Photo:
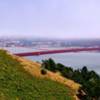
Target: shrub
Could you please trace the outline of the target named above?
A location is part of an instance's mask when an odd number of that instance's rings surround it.
[[[42,75],[48,74],[47,73],[46,69],[42,69],[41,72]]]

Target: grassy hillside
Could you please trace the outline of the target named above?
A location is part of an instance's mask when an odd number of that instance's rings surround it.
[[[66,86],[54,81],[50,80],[46,78],[41,78],[34,76],[33,76],[23,69],[23,65],[17,60],[10,55],[5,52],[6,51],[0,50],[0,100],[74,100],[73,95],[74,95],[71,89],[67,88]]]

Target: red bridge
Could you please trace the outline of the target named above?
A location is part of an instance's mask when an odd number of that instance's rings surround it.
[[[74,52],[88,51],[96,51],[100,52],[100,47],[94,47],[96,48],[92,47],[90,48],[72,48],[68,49],[70,48],[56,50],[49,50],[37,51],[31,52],[19,53],[15,53],[15,55],[20,56],[35,56],[39,55],[50,54],[61,53]]]

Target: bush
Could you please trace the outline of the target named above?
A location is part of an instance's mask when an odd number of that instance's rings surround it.
[[[42,69],[41,72],[42,75],[48,74],[47,73],[46,69]]]

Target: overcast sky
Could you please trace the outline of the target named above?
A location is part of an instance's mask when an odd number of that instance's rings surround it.
[[[100,0],[0,0],[0,36],[20,36],[39,37],[58,38],[100,38]]]

